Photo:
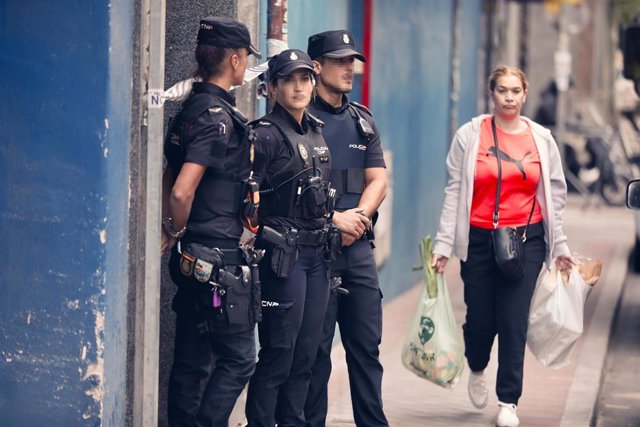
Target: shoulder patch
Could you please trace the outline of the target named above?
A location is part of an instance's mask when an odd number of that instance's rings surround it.
[[[211,107],[213,108],[209,108],[209,112],[212,113],[221,113],[219,112],[223,111],[221,107]]]

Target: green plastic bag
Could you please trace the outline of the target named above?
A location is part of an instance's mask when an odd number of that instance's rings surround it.
[[[419,247],[422,260],[424,275],[424,284],[413,321],[405,340],[401,355],[403,364],[408,370],[421,377],[445,388],[452,389],[460,378],[464,368],[464,345],[462,340],[461,331],[456,322],[446,284],[443,275],[437,274],[431,265],[432,251],[433,244],[430,236],[426,236],[420,243]]]

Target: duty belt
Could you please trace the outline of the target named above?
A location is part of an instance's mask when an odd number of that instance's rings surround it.
[[[244,256],[240,249],[219,249],[223,256],[225,264],[234,265],[241,265],[246,264]]]
[[[327,238],[328,228],[322,228],[324,229],[310,231],[308,230],[298,230],[298,238],[297,240],[299,245],[316,246],[322,245],[326,242]]]
[[[218,248],[218,251],[223,255],[223,259],[225,264],[234,265],[242,265],[246,264],[246,260],[243,252],[239,249],[222,249]],[[178,247],[178,253],[182,255],[182,254],[186,254],[193,259],[197,259],[197,257],[185,251]]]
[[[328,228],[326,227],[321,229],[315,230],[293,229],[289,227],[272,227],[281,233],[288,235],[293,232],[297,236],[295,240],[296,244],[302,246],[319,246],[324,244],[327,240]]]

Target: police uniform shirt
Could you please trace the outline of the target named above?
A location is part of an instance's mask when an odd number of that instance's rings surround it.
[[[256,138],[255,145],[254,177],[260,185],[261,190],[271,188],[269,178],[284,168],[290,161],[294,154],[290,146],[276,126],[259,120],[254,128]],[[311,219],[276,217],[260,217],[260,224],[279,227],[285,226],[308,230],[322,229],[326,222],[324,218]],[[309,130],[310,124],[305,113],[300,125],[289,112],[277,103],[275,103],[272,113],[284,117],[294,130],[301,135],[305,135]],[[271,193],[262,197],[274,197]]]
[[[197,199],[210,197],[202,189],[204,180],[215,171],[233,171],[240,176],[239,180],[248,176],[251,166],[248,157],[248,151],[239,146],[240,133],[235,129],[233,120],[228,112],[223,108],[215,107],[204,111],[193,123],[189,131],[189,138],[182,142],[185,146],[182,150],[168,143],[165,149],[166,156],[176,178],[182,164],[186,162],[198,164],[208,168],[196,192],[188,222],[188,231],[196,241],[199,235],[214,239],[237,239],[242,235],[243,229],[239,215],[231,216],[213,214],[203,208],[207,203]],[[235,105],[235,97],[220,87],[209,82],[194,82],[192,94],[207,93],[222,99],[231,105]]]
[[[380,134],[370,114],[363,109],[354,106],[350,108],[358,108],[358,112],[373,128],[374,134],[368,138],[359,134],[356,120],[349,111],[349,102],[347,96],[343,94],[342,105],[336,108],[317,95],[309,107],[309,113],[317,117],[325,123],[323,130],[323,136],[332,154],[332,170],[344,169],[358,167],[364,169],[378,167],[386,168],[382,150]],[[343,194],[339,203],[348,206],[357,206],[361,194]],[[364,156],[359,155],[361,151],[365,151]],[[345,141],[345,136],[349,136]]]

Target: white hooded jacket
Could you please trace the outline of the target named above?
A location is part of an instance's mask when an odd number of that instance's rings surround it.
[[[467,259],[470,223],[470,214],[473,194],[475,173],[480,137],[480,124],[489,115],[480,115],[460,127],[454,137],[446,161],[448,177],[443,208],[435,241],[433,252],[449,258],[453,255],[464,261]],[[547,266],[551,266],[551,260],[557,256],[570,254],[563,228],[563,219],[567,190],[559,152],[556,143],[549,130],[527,118],[522,117],[530,126],[540,159],[541,169],[541,178],[538,184],[536,198],[541,210],[545,230],[546,254],[545,259]]]

